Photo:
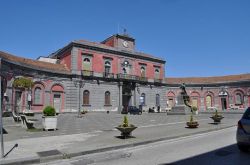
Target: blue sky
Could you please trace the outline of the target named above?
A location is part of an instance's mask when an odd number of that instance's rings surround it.
[[[122,32],[122,27],[126,28],[128,33],[136,39],[136,47],[137,51],[148,53],[162,58],[166,60],[166,77],[212,76],[229,75],[233,74],[250,73],[250,0],[104,0],[14,0],[1,0],[0,5],[0,50],[19,56],[35,59],[40,56],[46,56],[64,46],[73,40],[83,39],[91,41],[99,42],[119,31]]]

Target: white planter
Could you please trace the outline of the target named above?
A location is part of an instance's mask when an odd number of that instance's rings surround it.
[[[43,116],[43,125],[45,130],[56,130],[57,128],[57,116],[45,116],[47,117]]]

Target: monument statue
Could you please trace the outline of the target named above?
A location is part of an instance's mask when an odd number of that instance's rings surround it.
[[[186,91],[186,87],[185,83],[182,83],[180,87],[181,91],[180,93],[177,97],[177,102],[175,106],[173,107],[172,108],[171,112],[167,113],[169,114],[173,114],[176,115],[176,114],[181,115],[189,114],[191,110],[191,113],[193,113],[193,109],[190,103],[190,98]]]
[[[190,104],[190,98],[186,91],[185,87],[186,87],[185,83],[182,83],[180,87],[181,91],[182,89],[181,94],[185,105],[189,107],[192,113],[193,113],[193,110],[191,105]]]

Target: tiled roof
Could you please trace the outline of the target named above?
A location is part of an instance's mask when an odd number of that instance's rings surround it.
[[[34,68],[32,69],[37,69],[41,70],[54,72],[59,73],[69,74],[70,72],[70,70],[65,66],[67,65],[60,64],[56,64],[40,61],[24,58],[12,55],[8,53],[0,51],[0,58],[1,58],[7,61],[24,66]]]
[[[96,42],[92,42],[84,40],[76,40],[72,42],[75,43],[91,46],[105,49],[106,49],[114,51],[116,51],[132,54],[144,57],[155,59],[163,61],[165,61],[164,59],[153,56],[145,53],[133,51],[126,50],[113,47],[100,43]]]
[[[191,77],[179,78],[175,78],[169,77],[165,78],[165,82],[168,84],[180,84],[184,83],[189,84],[205,84],[222,83],[234,82],[243,81],[250,81],[250,74],[241,74],[237,75],[229,75],[225,76],[209,77]]]

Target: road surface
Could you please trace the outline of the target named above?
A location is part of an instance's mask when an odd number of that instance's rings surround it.
[[[88,155],[77,157],[70,159],[58,160],[53,162],[45,163],[43,164],[52,165],[58,164],[63,165],[88,165],[86,164],[99,165],[155,165],[153,164],[165,165],[169,164],[174,165],[193,165],[197,164],[208,165],[250,165],[250,153],[241,153],[237,148],[235,138],[236,127],[231,127],[233,128],[229,128],[217,131],[195,135],[149,144],[147,145],[130,148]]]

